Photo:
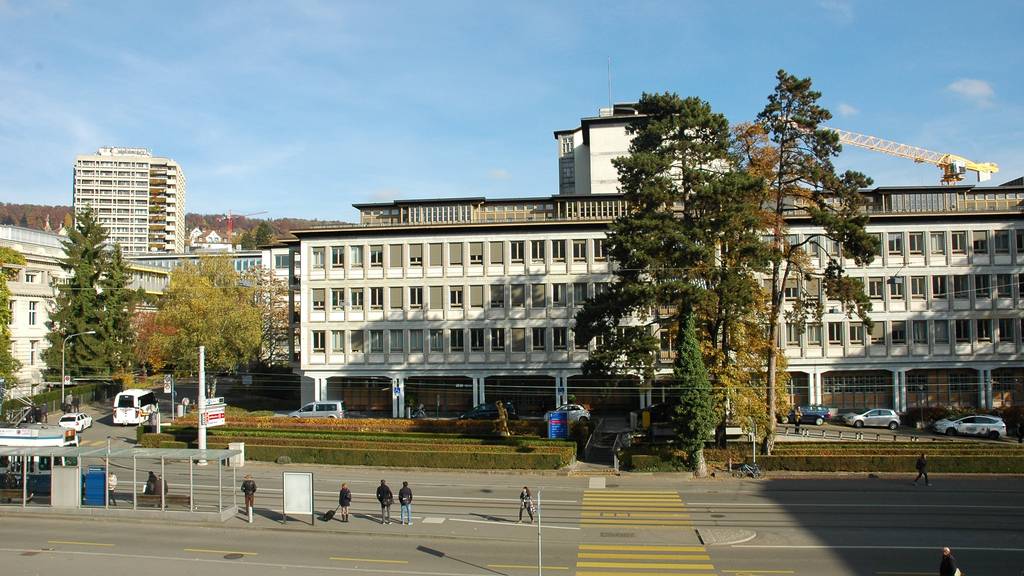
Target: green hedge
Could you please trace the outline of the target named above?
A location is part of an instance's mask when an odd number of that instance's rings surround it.
[[[280,446],[342,448],[351,449],[408,449],[414,446],[419,451],[480,452],[509,453],[513,452],[564,453],[570,457],[575,453],[573,446],[566,446],[535,444],[530,445],[500,444],[489,444],[479,445],[441,442],[423,443],[336,440],[330,439],[255,437],[229,437],[218,436],[209,438],[221,443],[244,442],[248,445],[269,445]]]
[[[144,448],[152,448],[163,447],[162,444],[173,442],[182,444],[182,447],[187,447],[189,443],[182,441],[178,441],[173,435],[165,433],[143,433],[137,445]]]
[[[847,471],[852,472],[897,472],[914,473],[917,456],[911,455],[902,456],[886,455],[845,455],[841,456],[805,455],[774,455],[765,457],[758,457],[758,463],[763,469],[770,470],[829,472]],[[1005,455],[945,455],[943,456],[929,456],[928,467],[930,473],[1024,473],[1024,457],[1009,457]]]

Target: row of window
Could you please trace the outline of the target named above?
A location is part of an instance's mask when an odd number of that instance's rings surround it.
[[[887,336],[890,345],[905,345],[909,342],[913,344],[926,345],[930,343],[939,344],[949,344],[951,336],[956,343],[1016,342],[1018,331],[1024,331],[1024,318],[977,318],[973,319],[937,320],[914,320],[874,321],[868,330],[864,324],[853,322],[827,322],[825,326],[821,324],[810,324],[803,327],[797,323],[786,323],[785,342],[788,347],[800,347],[802,334],[806,339],[806,346],[820,346],[823,342],[823,336],[827,336],[827,344],[837,346],[847,343],[853,345],[863,345],[867,342],[885,345]],[[827,328],[827,335],[822,332]]]
[[[908,292],[911,299],[917,300],[932,299],[946,299],[950,297],[950,284],[953,299],[969,299],[973,293],[975,299],[1002,298],[1013,298],[1013,285],[1018,285],[1018,293],[1024,296],[1024,273],[1016,274],[974,274],[952,275],[868,277],[865,282],[868,295],[873,299],[884,299],[887,292],[889,300],[901,300],[906,298]],[[785,298],[792,300],[804,296],[821,297],[821,283],[819,279],[813,278],[804,281],[802,288],[799,280],[789,280],[784,288]]]
[[[552,262],[565,262],[568,257],[574,262],[586,262],[590,253],[595,261],[607,261],[607,255],[604,239],[579,239],[575,240],[554,240],[470,242],[466,243],[452,242],[447,243],[371,245],[367,248],[361,245],[314,247],[310,249],[311,269],[344,268],[347,255],[349,268],[384,267],[385,250],[389,254],[388,266],[393,268],[410,267],[440,267],[446,265],[445,258],[447,252],[447,266],[482,265],[486,262],[491,265],[503,265],[507,256],[509,263],[544,263],[549,252]],[[275,259],[275,268],[287,268],[287,256]],[[368,263],[364,257],[368,253]]]
[[[41,309],[38,301],[29,301],[28,304],[27,325],[32,326],[38,325],[40,323],[39,312]],[[13,300],[9,300],[10,324],[14,326],[17,317],[16,310],[16,302]]]
[[[323,353],[327,351],[327,338],[330,337],[330,352],[335,353],[385,353],[418,353],[473,352],[526,352],[528,345],[531,351],[561,351],[573,349],[569,329],[565,327],[535,327],[525,328],[414,329],[368,330],[345,331],[341,330],[311,330],[311,344],[313,353]]]
[[[384,309],[399,310],[407,308],[440,310],[446,307],[450,309],[471,308],[485,308],[485,288],[486,290],[488,307],[493,309],[510,308],[526,308],[528,301],[531,308],[581,306],[590,296],[591,291],[586,282],[576,283],[526,284],[505,284],[458,286],[404,286],[357,288],[312,288],[310,292],[310,307],[312,311],[327,311],[329,302],[331,311],[342,311],[347,307],[353,309]],[[609,284],[604,282],[592,283],[594,297],[607,291]]]
[[[932,254],[967,254],[969,246],[971,253],[976,255],[995,254],[1009,254],[1011,250],[1011,237],[1015,235],[1015,246],[1017,254],[1024,254],[1024,229],[1009,230],[935,231],[926,233],[921,231],[913,232],[885,232],[884,243],[882,233],[871,234],[880,242],[876,255],[880,257],[884,249],[889,255],[922,254],[927,250]],[[928,245],[924,244],[927,236]]]

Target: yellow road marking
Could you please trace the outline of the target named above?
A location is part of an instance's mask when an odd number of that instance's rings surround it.
[[[677,569],[700,570],[714,570],[713,564],[699,564],[656,562],[649,562],[645,563],[639,562],[577,562],[577,568],[616,568],[639,569]]]
[[[346,561],[365,562],[378,563],[401,564],[408,564],[408,560],[398,560],[376,559],[365,558],[343,557],[330,557],[329,560],[340,561]]]
[[[248,556],[253,556],[258,555],[258,553],[252,552],[218,550],[210,549],[190,548],[185,548],[182,550],[189,552],[211,553],[218,554],[238,554]]]
[[[579,544],[579,550],[593,550],[598,551],[602,550],[647,551],[684,552],[706,552],[705,548],[701,546],[671,546],[649,545],[619,545],[597,544]]]
[[[584,494],[588,495],[593,494],[627,495],[633,494],[636,495],[678,495],[678,491],[630,491],[622,490],[624,491],[616,490],[585,490]]]
[[[72,545],[89,546],[110,547],[114,547],[116,544],[104,543],[100,543],[77,541],[53,540],[48,540],[48,544],[63,544]]]
[[[512,569],[524,569],[537,570],[537,565],[521,565],[499,564],[488,564],[487,568]],[[569,567],[559,566],[541,566],[545,570],[569,570]]]
[[[930,576],[934,573],[930,572],[876,572],[876,575],[881,576]]]
[[[653,560],[684,560],[688,561],[697,560],[710,560],[710,556],[705,554],[667,554],[625,553],[609,553],[579,552],[577,558],[602,559],[630,559]]]

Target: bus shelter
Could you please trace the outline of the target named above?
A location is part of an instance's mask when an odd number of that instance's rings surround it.
[[[147,516],[162,515],[191,516],[195,519],[225,521],[237,512],[237,480],[235,468],[231,466],[229,487],[230,501],[225,503],[225,469],[241,451],[228,449],[68,447],[0,447],[0,511],[14,506],[24,510],[55,510],[64,513],[95,515],[132,515]]]

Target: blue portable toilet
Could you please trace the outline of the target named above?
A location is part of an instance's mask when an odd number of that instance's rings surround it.
[[[83,477],[84,488],[83,492],[84,504],[88,506],[103,506],[105,502],[106,480],[105,468],[101,466],[89,466]]]

